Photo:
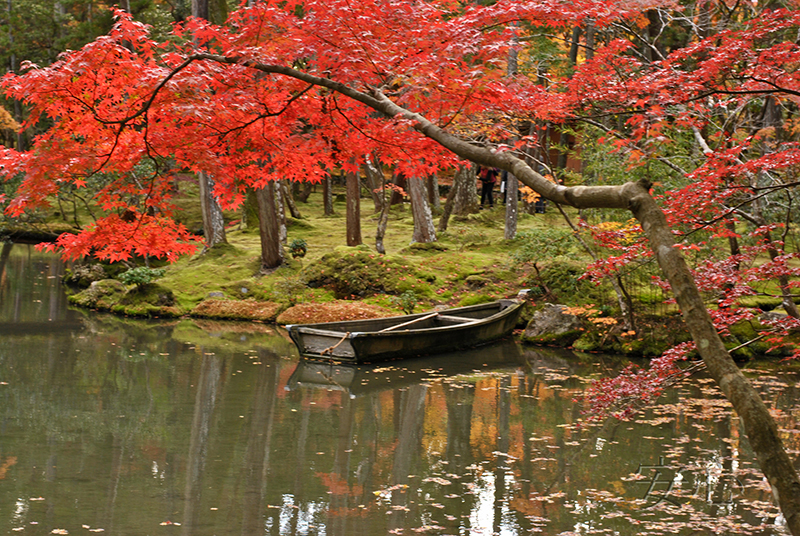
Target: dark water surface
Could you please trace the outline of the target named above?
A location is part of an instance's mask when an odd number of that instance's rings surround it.
[[[683,383],[632,422],[613,422],[601,427],[577,427],[583,405],[575,401],[589,381],[621,366],[612,358],[541,351],[506,343],[456,355],[355,368],[300,361],[286,335],[271,326],[191,320],[143,321],[69,309],[58,280],[64,267],[53,257],[21,245],[0,247],[0,534],[227,535],[345,535],[422,534],[472,535],[583,534],[782,534],[779,517],[738,422],[709,380],[700,377]],[[798,375],[762,363],[748,366],[778,418],[788,447],[796,460],[800,443]]]

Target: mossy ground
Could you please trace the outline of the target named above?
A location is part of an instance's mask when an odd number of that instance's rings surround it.
[[[101,294],[85,291],[70,298],[80,306],[109,310],[120,314],[144,316],[182,316],[288,322],[315,322],[368,315],[401,314],[411,305],[416,312],[442,305],[468,305],[516,295],[520,289],[530,288],[534,307],[547,301],[575,306],[593,305],[603,310],[605,316],[619,315],[610,285],[598,285],[581,279],[587,258],[576,246],[568,256],[545,259],[537,263],[538,271],[513,259],[512,255],[524,239],[504,240],[504,207],[500,205],[468,216],[451,218],[447,232],[437,234],[438,240],[431,244],[412,244],[413,220],[409,205],[392,207],[384,244],[389,254],[381,255],[375,251],[374,240],[377,218],[370,198],[361,199],[363,245],[353,248],[345,247],[345,208],[340,194],[333,215],[323,216],[321,187],[304,203],[297,203],[303,218],[288,220],[288,242],[301,238],[307,245],[307,255],[300,259],[287,258],[286,264],[267,275],[259,274],[260,245],[257,223],[243,221],[243,213],[226,212],[228,243],[201,254],[184,257],[168,267],[156,287],[171,292],[171,303],[164,302],[164,291],[145,293],[114,287]],[[645,320],[641,336],[633,338],[603,326],[567,340],[584,351],[610,351],[634,355],[657,355],[671,343],[687,338],[678,318],[673,322],[662,322],[663,316],[674,317],[675,307],[662,305],[663,297],[644,275],[634,298],[634,305],[647,313],[657,301],[660,313],[654,321]],[[518,232],[569,228],[556,210],[543,214],[519,214]],[[192,231],[203,227],[192,183],[181,184],[179,219]],[[775,297],[748,298],[767,309],[780,303]],[[767,351],[756,344],[738,351],[741,355]],[[733,334],[728,342],[731,348],[742,344],[743,334]],[[121,269],[105,268],[112,277]],[[332,304],[325,309],[314,304]]]

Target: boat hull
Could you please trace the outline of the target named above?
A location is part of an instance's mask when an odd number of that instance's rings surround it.
[[[445,310],[438,313],[422,313],[414,315],[364,320],[285,326],[302,357],[358,363],[369,363],[445,352],[482,345],[508,335],[516,325],[524,303],[516,300],[501,300],[492,303]]]

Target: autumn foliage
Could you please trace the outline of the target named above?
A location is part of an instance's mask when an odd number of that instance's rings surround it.
[[[26,126],[49,123],[28,153],[5,149],[0,155],[1,176],[21,181],[14,195],[0,200],[9,216],[48,204],[63,189],[85,190],[105,215],[76,234],[63,235],[55,246],[69,258],[91,255],[114,261],[142,254],[172,259],[195,250],[199,240],[172,219],[175,174],[191,171],[211,174],[222,207],[238,207],[249,188],[260,188],[273,180],[318,181],[335,166],[350,170],[368,153],[408,176],[422,176],[458,165],[460,159],[422,132],[413,114],[466,141],[521,155],[539,140],[520,124],[567,124],[593,137],[632,172],[665,182],[656,191],[683,250],[698,253],[693,267],[700,290],[713,297],[711,312],[720,330],[758,314],[737,304],[740,298],[759,292],[758,282],[773,282],[790,315],[774,321],[777,336],[799,323],[789,304],[798,274],[797,252],[786,246],[795,213],[792,202],[799,161],[797,115],[800,49],[795,42],[800,13],[792,9],[721,11],[702,21],[705,12],[670,2],[633,3],[601,0],[558,3],[501,1],[487,7],[442,0],[431,2],[263,1],[235,11],[223,27],[196,18],[176,27],[167,42],[153,41],[147,27],[118,10],[113,31],[43,69],[27,63],[22,74],[5,76],[1,86],[8,97],[24,101],[31,111]],[[652,254],[635,225],[612,229],[584,224],[608,254],[589,268],[595,278],[616,273]],[[562,61],[567,49],[556,41],[554,57],[523,62],[516,74],[508,75],[511,52],[535,56],[537,44],[575,28],[595,36],[571,66]],[[387,115],[376,112],[374,103],[385,98],[413,115]],[[653,14],[674,25],[644,44],[641,37],[655,25]],[[674,357],[686,356],[687,346],[667,355],[657,378],[674,373]],[[641,390],[653,392],[647,378]]]

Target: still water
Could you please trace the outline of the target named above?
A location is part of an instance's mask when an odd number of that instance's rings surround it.
[[[709,380],[699,376],[666,393],[658,406],[642,412],[635,421],[579,427],[583,405],[577,398],[591,379],[612,373],[623,363],[610,357],[567,354],[521,347],[511,341],[461,354],[357,368],[300,361],[285,333],[268,325],[191,320],[143,321],[69,309],[58,280],[64,268],[55,258],[23,245],[3,245],[0,254],[0,534],[227,535],[337,535],[430,534],[440,535],[707,534],[782,534],[779,518],[737,419]],[[797,374],[764,364],[749,364],[749,371],[776,412],[788,448],[797,459],[800,434]]]

